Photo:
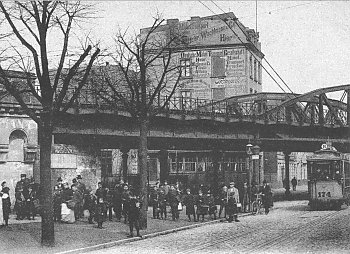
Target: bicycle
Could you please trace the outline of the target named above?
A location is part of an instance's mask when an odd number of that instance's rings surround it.
[[[256,198],[255,201],[252,202],[252,214],[254,215],[261,214],[263,210],[262,196],[265,194],[255,194]]]

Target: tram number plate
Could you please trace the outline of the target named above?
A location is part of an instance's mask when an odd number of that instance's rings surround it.
[[[331,193],[329,192],[318,192],[318,197],[331,197]]]

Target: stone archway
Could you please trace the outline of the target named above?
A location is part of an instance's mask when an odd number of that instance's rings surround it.
[[[21,130],[15,130],[10,134],[9,139],[9,149],[7,161],[10,162],[24,162],[25,160],[25,149],[27,142],[27,135]]]

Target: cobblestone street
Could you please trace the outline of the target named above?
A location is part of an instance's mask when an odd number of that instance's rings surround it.
[[[343,209],[339,211],[310,211],[306,201],[291,201],[289,202],[279,202],[275,203],[275,208],[267,215],[248,216],[242,217],[239,223],[224,223],[213,224],[172,234],[130,243],[113,248],[94,252],[99,254],[116,253],[231,253],[349,253],[350,245],[350,230],[348,226],[350,222],[349,209]]]

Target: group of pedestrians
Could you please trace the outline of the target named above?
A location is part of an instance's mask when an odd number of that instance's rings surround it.
[[[141,197],[137,196],[135,191],[129,189],[129,185],[121,181],[112,189],[106,188],[102,182],[98,182],[98,187],[95,192],[90,188],[86,188],[85,184],[82,181],[81,175],[78,175],[73,181],[71,186],[66,182],[62,182],[62,178],[58,178],[58,183],[54,188],[54,221],[65,223],[73,223],[83,217],[87,217],[89,224],[97,223],[97,228],[103,228],[103,224],[108,218],[111,222],[114,214],[118,221],[121,221],[124,216],[124,223],[129,223],[130,231],[130,237],[133,237],[133,230],[135,227],[137,236],[140,236],[140,210],[142,206]]]
[[[138,196],[135,190],[128,184],[120,181],[111,189],[105,187],[102,182],[98,182],[98,187],[95,191],[88,187],[83,183],[81,175],[77,175],[72,181],[70,186],[68,182],[64,182],[60,176],[55,186],[53,195],[54,221],[65,223],[72,223],[84,217],[88,217],[88,223],[92,224],[97,223],[97,228],[102,228],[103,223],[107,220],[113,221],[113,213],[118,222],[123,221],[129,224],[130,233],[130,237],[134,236],[133,232],[136,228],[136,235],[140,237],[140,217],[142,205],[142,197]],[[246,211],[246,200],[247,186],[245,185],[243,200],[243,206],[241,205],[239,191],[235,186],[235,182],[230,182],[229,186],[222,186],[216,196],[207,188],[202,184],[195,194],[191,189],[182,190],[178,183],[174,185],[169,185],[166,180],[163,184],[157,185],[150,191],[149,198],[149,203],[153,208],[153,219],[167,220],[169,207],[172,221],[177,221],[184,206],[188,221],[204,221],[206,216],[210,219],[217,219],[217,211],[219,218],[223,218],[229,222],[235,221],[239,223],[238,216],[239,207],[242,207],[242,211]],[[28,219],[34,219],[39,212],[39,189],[38,185],[30,181],[25,174],[21,174],[21,180],[17,182],[15,189],[15,208],[17,220]],[[11,207],[9,189],[5,181],[1,183],[0,221],[0,225],[7,226]],[[264,180],[264,184],[260,189],[253,185],[251,192],[259,192],[263,194],[263,201],[266,214],[267,214],[272,203],[272,194],[270,186]]]
[[[34,220],[39,213],[39,185],[27,178],[26,174],[21,174],[20,177],[21,179],[16,183],[15,188],[15,197],[14,210],[16,214],[16,220],[23,220],[25,219],[30,220]],[[1,197],[0,208],[0,227],[7,227],[8,225],[9,217],[11,213],[11,206],[10,189],[8,186],[6,180],[1,183],[0,199]]]
[[[38,215],[39,211],[38,212],[39,204],[39,185],[27,178],[26,174],[20,174],[21,180],[16,183],[15,190],[15,202],[14,209],[16,213],[16,220],[24,220],[22,219],[34,220],[37,215]]]
[[[192,194],[191,188],[186,189],[184,194],[178,187],[178,185],[168,185],[166,181],[163,185],[155,186],[150,195],[150,201],[153,208],[153,219],[167,219],[167,206],[170,206],[171,217],[174,222],[179,219],[179,213],[183,210],[183,206],[185,206],[185,211],[189,221],[191,221],[191,217],[193,217],[193,221],[203,221],[207,215],[211,219],[217,219],[217,205],[220,205],[219,216],[220,219],[223,209],[225,212],[225,217],[230,223],[234,220],[238,222],[237,213],[240,206],[239,192],[232,181],[228,189],[225,185],[219,195],[220,196],[215,196],[209,189],[202,185],[196,194]]]

